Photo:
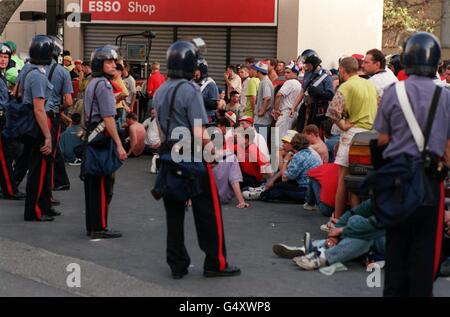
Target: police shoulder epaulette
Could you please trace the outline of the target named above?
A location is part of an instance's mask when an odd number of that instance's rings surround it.
[[[196,91],[200,91],[200,86],[197,84],[192,82],[188,82],[189,85]]]
[[[105,84],[107,88],[112,90],[113,88],[112,84],[107,80],[104,80]]]
[[[46,73],[46,71],[44,67],[38,67],[38,69],[41,73],[45,75]]]

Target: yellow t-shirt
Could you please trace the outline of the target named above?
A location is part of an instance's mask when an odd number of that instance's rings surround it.
[[[349,121],[354,124],[354,127],[369,130],[371,130],[376,116],[378,104],[377,101],[377,91],[375,86],[371,82],[356,75],[354,75],[339,87],[338,91],[344,96],[345,104],[345,111]]]
[[[129,96],[129,92],[124,82],[121,78],[117,78],[119,79],[113,79],[114,82],[120,87],[122,91],[120,94],[120,96],[127,97]],[[125,100],[119,101],[121,102],[116,103],[116,109],[120,109],[124,108],[124,104]]]
[[[254,114],[252,108],[251,110],[250,97],[255,96],[256,98],[260,82],[259,78],[250,78],[248,84],[246,92],[245,90],[246,102],[245,115],[253,117]]]

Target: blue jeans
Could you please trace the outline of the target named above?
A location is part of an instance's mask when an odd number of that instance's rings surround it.
[[[279,182],[275,184],[272,188],[263,192],[260,197],[260,200],[265,201],[278,201],[289,202],[304,203],[305,201],[306,193],[307,189],[302,187],[298,186],[297,182],[293,181],[287,182]]]
[[[327,146],[329,155],[329,163],[333,163],[335,158],[334,157],[334,146],[338,143],[340,139],[340,135],[335,135],[337,136],[333,136],[330,138],[325,142]]]
[[[325,256],[329,265],[331,265],[340,262],[348,262],[356,259],[372,250],[373,251],[381,255],[385,255],[385,248],[386,240],[384,235],[378,238],[373,240],[366,240],[348,237],[346,237],[339,242],[336,246],[325,250]],[[369,220],[361,216],[355,215],[348,220],[354,222],[354,224],[368,222]],[[314,241],[313,245],[318,248],[323,247],[325,240],[318,241]]]
[[[321,191],[320,185],[317,181],[311,178],[309,182],[307,194],[307,203],[310,205],[318,205],[319,210],[323,216],[330,217],[332,214],[334,210],[335,209],[325,204],[320,201],[320,189]]]

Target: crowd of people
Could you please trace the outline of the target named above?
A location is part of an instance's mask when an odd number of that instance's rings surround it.
[[[326,222],[319,228],[327,234],[326,239],[314,240],[306,231],[303,247],[274,244],[273,251],[280,257],[293,259],[298,268],[312,270],[352,260],[367,259],[366,263],[387,260],[387,278],[386,295],[419,295],[432,290],[432,279],[437,275],[432,256],[439,257],[440,249],[434,252],[411,272],[425,272],[415,285],[408,274],[405,259],[392,259],[395,236],[391,229],[383,227],[375,215],[374,201],[349,192],[344,177],[349,174],[349,151],[356,134],[375,130],[380,133],[378,144],[389,144],[384,154],[386,159],[399,155],[406,147],[410,156],[419,155],[401,112],[394,112],[396,101],[395,88],[399,82],[405,81],[415,113],[422,114],[421,127],[425,126],[426,111],[432,98],[432,88],[436,86],[450,87],[450,61],[420,60],[425,54],[411,59],[397,55],[387,56],[378,49],[339,58],[339,69],[324,69],[319,53],[309,48],[296,59],[286,62],[269,57],[259,60],[249,57],[240,65],[229,65],[224,72],[225,87],[220,88],[208,72],[208,62],[203,58],[199,59],[189,84],[200,92],[214,149],[211,162],[220,204],[235,202],[238,209],[250,208],[249,201],[288,202],[300,211],[314,212]],[[0,150],[2,197],[6,199],[26,199],[25,221],[52,221],[61,214],[52,207],[61,204],[52,197],[52,191],[71,189],[64,162],[74,165],[83,165],[87,135],[94,117],[103,120],[121,159],[152,154],[150,171],[159,174],[160,150],[169,136],[163,131],[160,110],[170,104],[170,100],[160,103],[167,78],[160,73],[160,63],[152,63],[150,76],[142,88],[137,88],[136,81],[130,74],[130,65],[111,49],[98,50],[91,61],[74,60],[55,37],[36,38],[30,49],[30,60],[26,64],[16,59],[14,42],[0,44],[0,66],[1,78],[0,119],[7,112],[10,95],[22,94],[23,103],[34,105],[34,116],[40,131],[37,138],[43,143],[33,144],[28,140],[11,138],[3,124]],[[107,228],[105,200],[111,201],[114,178],[85,176],[87,231],[89,236],[97,238],[116,238],[122,235]],[[436,155],[443,157],[448,154],[447,141],[450,137],[449,123],[440,122],[449,119],[450,90],[444,88],[440,101],[439,130],[432,130],[430,145]],[[448,240],[450,233],[450,212],[444,212],[440,223],[447,238],[444,242],[441,273],[449,275]],[[144,92],[146,100],[142,124],[137,115],[139,90]],[[26,195],[19,192],[17,187],[28,172]],[[439,244],[434,236],[424,247],[430,249]],[[42,60],[42,49],[52,47],[47,59]],[[97,96],[108,99],[108,107],[103,108]],[[181,267],[173,277],[181,277],[187,273]],[[99,219],[94,214],[99,204],[102,211]],[[115,98],[109,98],[109,90]],[[187,198],[186,205],[193,203]],[[110,115],[115,119],[109,123]]]

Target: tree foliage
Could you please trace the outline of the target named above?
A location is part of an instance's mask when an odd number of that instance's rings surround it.
[[[412,33],[416,31],[422,31],[433,32],[440,20],[429,17],[430,10],[433,0],[384,0],[384,14],[383,37],[383,47],[397,47],[402,45],[404,40]]]

